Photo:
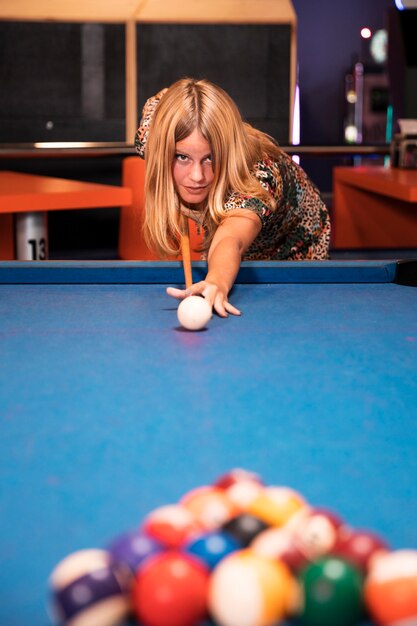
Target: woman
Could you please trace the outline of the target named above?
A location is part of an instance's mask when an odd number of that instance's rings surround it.
[[[222,89],[206,80],[185,79],[180,80],[147,101],[136,137],[136,149],[141,157],[146,158],[145,205],[144,233],[147,243],[162,256],[178,255],[180,247],[179,212],[194,219],[204,231],[203,257],[207,259],[208,269],[205,280],[194,284],[187,290],[167,288],[168,294],[179,299],[198,294],[202,294],[221,317],[241,313],[227,300],[242,260],[292,260],[328,258],[330,230],[329,216],[318,191],[301,168],[266,135],[244,122],[235,103]]]

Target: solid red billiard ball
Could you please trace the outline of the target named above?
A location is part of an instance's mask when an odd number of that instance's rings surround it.
[[[178,551],[166,551],[168,552],[151,557],[142,564],[137,572],[132,591],[133,610],[142,626],[196,626],[206,617],[207,607],[209,576],[208,569],[198,560],[188,555]]]

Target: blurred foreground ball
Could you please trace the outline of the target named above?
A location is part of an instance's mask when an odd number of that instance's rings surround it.
[[[128,614],[130,607],[128,588],[128,575],[112,563],[109,553],[103,550],[90,550],[78,551],[68,556],[59,563],[53,571],[50,578],[53,617],[57,623],[69,626],[115,626],[123,622]]]

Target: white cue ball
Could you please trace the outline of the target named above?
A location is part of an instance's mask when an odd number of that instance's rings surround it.
[[[196,296],[187,296],[180,304],[177,312],[178,320],[183,327],[189,330],[200,330],[204,328],[212,316],[212,311],[211,307],[204,297]]]

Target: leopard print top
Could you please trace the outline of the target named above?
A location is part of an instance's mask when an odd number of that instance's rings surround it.
[[[271,160],[267,157],[255,165],[253,174],[270,194],[276,205],[275,211],[257,198],[233,192],[226,199],[224,206],[226,212],[238,209],[249,209],[258,215],[262,224],[262,228],[258,236],[246,252],[243,260],[303,260],[307,259],[324,260],[329,257],[330,223],[328,211],[321,198],[318,190],[301,167],[296,164],[286,153],[282,152],[278,159]],[[135,137],[135,146],[140,157],[145,158],[146,143],[154,111],[166,89],[147,101],[144,107],[141,122]]]

